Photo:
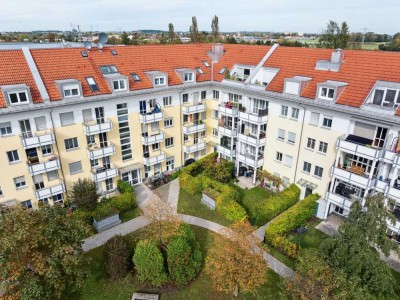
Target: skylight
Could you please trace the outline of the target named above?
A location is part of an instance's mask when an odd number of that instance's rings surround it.
[[[207,61],[203,61],[204,66],[207,68],[211,67],[210,66],[210,65]]]
[[[100,66],[100,71],[105,75],[109,74],[118,73],[118,72],[117,68],[113,65],[107,65],[105,66]]]
[[[134,82],[137,82],[141,80],[138,74],[136,73],[132,73],[131,76]]]
[[[88,57],[88,55],[86,51],[81,51],[82,58],[83,57]]]
[[[96,92],[100,91],[100,90],[96,82],[93,77],[87,77],[86,80],[88,84],[91,89],[92,92]]]
[[[228,67],[223,67],[219,72],[218,74],[224,74],[226,72],[227,68]]]
[[[199,67],[196,68],[196,69],[199,74],[204,74],[204,71]]]
[[[111,49],[112,56],[113,54],[114,56],[119,54],[115,51],[117,50]]]

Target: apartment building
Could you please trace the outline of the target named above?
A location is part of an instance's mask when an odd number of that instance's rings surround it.
[[[117,179],[121,179],[134,185],[146,179],[182,166],[189,159],[198,159],[215,150],[221,157],[235,162],[237,175],[246,176],[255,183],[257,169],[264,169],[281,178],[285,184],[295,183],[302,189],[302,197],[315,192],[321,195],[317,216],[323,219],[332,213],[346,216],[353,201],[362,201],[368,193],[382,192],[388,197],[387,205],[396,213],[400,213],[399,135],[400,127],[400,54],[378,52],[237,45],[190,45],[110,47],[88,51],[84,48],[0,50],[0,169],[0,203],[35,208],[41,202],[53,204],[64,201],[71,186],[79,178],[93,178],[102,194],[111,196],[115,191]],[[390,228],[395,232],[400,232],[400,222]]]

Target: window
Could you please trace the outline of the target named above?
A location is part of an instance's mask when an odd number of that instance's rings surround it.
[[[23,91],[21,92],[13,92],[8,94],[10,102],[11,105],[15,105],[26,104],[29,102],[28,99],[27,92]]]
[[[99,163],[98,159],[91,159],[90,162],[91,168],[93,168],[99,165]]]
[[[234,102],[237,103],[241,100],[242,100],[242,95],[231,93],[230,94],[229,92],[228,97],[229,100]]]
[[[291,118],[296,119],[298,119],[299,115],[299,109],[297,108],[292,108],[291,111]]]
[[[164,127],[172,127],[173,125],[173,119],[171,118],[167,119],[165,119],[164,122]]]
[[[168,171],[170,171],[174,170],[174,157],[169,157],[171,158],[167,158],[166,163],[166,170]]]
[[[201,132],[201,137],[205,137],[206,135],[206,131],[205,130]]]
[[[318,177],[322,177],[323,173],[323,168],[318,166],[315,166],[314,175]]]
[[[156,76],[154,79],[154,85],[157,86],[165,85],[166,84],[166,80],[165,76]]]
[[[184,76],[184,81],[187,82],[193,82],[194,80],[194,74],[191,72],[187,72],[189,73],[185,73]]]
[[[24,209],[31,209],[33,207],[32,204],[31,200],[25,200],[27,201],[23,201],[22,200],[21,205]]]
[[[109,178],[105,180],[106,188],[107,191],[110,191],[114,189],[113,179],[111,178]]]
[[[326,153],[327,153],[327,149],[328,145],[327,143],[323,142],[320,141],[319,148],[319,152]]]
[[[290,179],[287,177],[283,176],[282,179],[284,186],[288,186],[290,182]]]
[[[0,123],[0,135],[3,136],[9,135],[13,133],[12,132],[11,122],[2,122],[4,123]]]
[[[205,73],[203,71],[200,67],[199,67],[197,67],[196,70],[200,75]]]
[[[0,197],[3,196],[3,192],[1,186],[0,189]]]
[[[216,128],[212,128],[212,135],[216,137],[218,137],[218,129]]]
[[[64,98],[74,97],[79,96],[79,87],[74,85],[75,86],[64,86],[63,88],[63,92]]]
[[[173,137],[169,137],[171,138],[166,138],[165,141],[165,145],[166,147],[170,147],[174,145],[174,142]]]
[[[61,113],[59,114],[61,125],[62,126],[66,126],[70,125],[75,124],[74,115],[74,113],[72,112],[68,112],[66,113]]]
[[[291,132],[288,132],[288,142],[292,144],[295,144],[296,136],[296,134]]]
[[[100,66],[100,71],[101,69],[102,74],[106,75],[109,74],[118,73],[118,72],[117,68],[113,65],[108,65],[106,66]]]
[[[40,116],[42,117],[35,117],[34,119],[37,131],[39,131],[47,129],[46,119],[45,116]]]
[[[17,150],[7,151],[8,160],[10,163],[17,162],[21,159],[19,159],[18,151]]]
[[[127,103],[116,104],[118,120],[119,127],[119,131],[121,146],[122,160],[125,161],[132,159],[132,151],[130,135],[130,129],[128,119],[128,110]]]
[[[288,106],[281,106],[281,116],[287,116],[288,114]]]
[[[207,91],[201,91],[201,100],[203,100],[207,98]]]
[[[163,105],[166,106],[171,106],[172,104],[172,97],[170,96],[165,96],[167,97],[163,97]]]
[[[79,162],[74,162],[69,164],[69,168],[70,172],[71,175],[76,174],[82,172],[82,165],[81,161],[77,161]]]
[[[218,110],[212,110],[212,118],[217,119],[218,119]]]
[[[285,165],[289,167],[293,166],[292,165],[293,157],[289,155],[285,155],[285,159],[284,164]]]
[[[45,146],[41,146],[42,155],[47,155],[52,154],[52,149],[51,145],[43,145]]]
[[[52,196],[53,204],[62,204],[63,202],[63,194],[56,194],[58,195],[54,195]]]
[[[332,126],[332,117],[324,116],[323,121],[322,127],[329,128],[333,127]]]
[[[92,92],[96,92],[100,91],[100,90],[96,82],[93,77],[87,77],[86,80]]]
[[[76,137],[75,138],[71,138],[67,139],[64,140],[65,144],[65,146],[66,150],[70,150],[73,149],[78,148],[78,141]]]
[[[303,171],[307,173],[310,173],[311,171],[311,164],[308,162],[304,161],[303,167]]]
[[[314,126],[318,126],[319,124],[319,120],[320,114],[318,113],[312,112],[310,117],[310,121],[309,124]]]
[[[320,89],[319,97],[320,99],[329,100],[333,100],[335,91],[335,89],[331,88],[323,87],[321,88]]]
[[[210,65],[207,61],[203,61],[204,66],[207,68],[211,67],[210,66]]]
[[[285,139],[285,130],[279,129],[278,130],[278,139],[282,141],[286,140]]]
[[[96,143],[95,139],[95,135],[88,135],[87,137],[86,135],[87,145],[91,145]]]
[[[394,107],[395,104],[397,108],[400,103],[400,90],[391,89],[387,88],[389,89],[375,89],[374,96],[372,102],[373,104],[386,107],[390,107],[390,108]]]
[[[136,82],[137,82],[141,80],[138,74],[136,73],[132,73],[131,76],[133,81]]]
[[[182,101],[183,103],[187,103],[188,101],[188,94],[186,93],[187,94],[182,94]]]
[[[13,179],[14,181],[14,182],[16,189],[20,189],[21,188],[26,187],[27,183],[26,185],[25,177],[23,176],[19,176],[21,177],[17,177]]]
[[[156,144],[152,144],[152,150],[154,151],[159,150],[160,145],[158,144],[160,143],[154,143]]]
[[[224,67],[217,73],[220,74],[224,74],[226,72],[227,68],[228,67]]]
[[[188,141],[189,139],[189,138],[187,134],[184,134],[183,137],[184,142]]]
[[[213,99],[219,99],[219,91],[215,90],[213,90]]]
[[[187,123],[189,119],[188,116],[189,115],[184,115],[183,118],[183,123]]]
[[[315,149],[315,146],[316,140],[311,138],[308,138],[307,141],[307,146],[305,146],[309,149]]]
[[[126,84],[126,80],[124,79],[120,79],[118,80],[113,80],[113,87],[114,91],[122,91],[127,89]]]
[[[111,54],[115,56],[118,55],[117,51],[113,49],[110,49],[110,52],[113,53]]]
[[[276,160],[280,162],[282,162],[283,156],[284,155],[280,152],[276,152]]]
[[[57,179],[59,177],[58,172],[57,170],[55,170],[47,172],[47,177],[48,181],[51,181]]]

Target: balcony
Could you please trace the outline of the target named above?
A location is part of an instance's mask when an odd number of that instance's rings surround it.
[[[98,159],[104,157],[113,155],[116,153],[115,146],[115,145],[111,143],[107,143],[107,146],[104,146],[102,147],[96,144],[90,145],[87,149],[87,154],[90,160]]]
[[[45,199],[62,193],[65,193],[65,187],[64,182],[60,180],[58,184],[47,188],[40,189],[35,191],[36,198],[39,200]]]
[[[368,176],[359,169],[355,167],[350,167],[346,169],[333,166],[332,171],[332,175],[341,180],[349,183],[352,184],[366,188],[371,187],[371,181]]]
[[[60,161],[58,157],[54,156],[51,156],[47,161],[43,161],[41,162],[38,160],[36,161],[31,158],[31,159],[27,162],[30,175],[32,176],[41,174],[60,169]]]
[[[207,130],[206,129],[206,124],[197,121],[197,122],[190,123],[188,124],[184,124],[183,129],[183,133],[186,134],[192,134]]]
[[[145,114],[140,114],[139,117],[140,123],[145,124],[161,121],[164,119],[164,113],[160,111],[156,111],[158,112],[153,112]]]
[[[197,104],[189,105],[191,104],[186,104],[182,106],[182,110],[183,114],[188,114],[201,113],[206,111],[206,104],[202,103],[203,104]]]
[[[159,150],[155,151],[153,151],[159,154],[154,156],[149,156],[148,152],[143,158],[143,164],[147,166],[149,166],[157,164],[162,162],[166,160],[166,155],[163,151]],[[149,157],[146,157],[147,156]]]
[[[229,146],[225,146],[219,145],[218,144],[217,151],[220,153],[226,156],[230,157],[234,157],[236,153],[236,150],[235,149],[231,149]]]
[[[203,141],[198,141],[200,142],[190,145],[184,145],[183,148],[183,152],[188,153],[192,153],[198,151],[200,151],[206,148],[206,143]]]
[[[154,135],[148,136],[147,136],[143,134],[141,138],[142,144],[146,145],[150,145],[164,141],[165,137],[165,134],[162,132],[160,132]]]
[[[86,136],[87,135],[94,135],[102,133],[111,131],[112,129],[112,121],[108,119],[101,119],[103,120],[98,119],[100,120],[96,120],[85,122],[83,124],[83,130]]]
[[[388,191],[387,189],[387,194],[389,197],[397,199],[399,202],[400,200],[400,185],[396,183],[392,186],[389,186]]]
[[[242,133],[239,133],[238,138],[241,142],[255,146],[264,145],[265,143],[265,136],[266,138],[265,132],[261,132],[258,137],[255,135],[248,134],[246,135]]]
[[[92,174],[92,179],[97,182],[98,182],[118,176],[118,169],[112,166],[109,168],[99,166],[99,167],[92,168],[91,172]]]
[[[55,142],[55,137],[53,132],[51,131],[43,131],[41,132],[37,132],[34,134],[30,133],[32,132],[23,133],[21,136],[21,140],[22,144],[25,149],[34,148],[52,144],[56,143]]]
[[[256,159],[255,155],[248,153],[243,153],[245,154],[239,153],[238,152],[236,159],[245,164],[248,166],[255,168],[255,169],[260,167],[263,166],[263,155],[259,155]]]
[[[227,103],[225,104],[223,104],[219,105],[219,112],[224,115],[228,116],[233,117],[238,115],[238,108],[235,108]]]
[[[239,118],[243,121],[256,124],[262,124],[267,123],[268,119],[268,109],[261,109],[256,112],[250,113],[252,112],[246,112],[240,111],[239,114]]]
[[[337,146],[338,150],[359,156],[362,156],[372,160],[378,160],[382,150],[378,148],[374,148],[370,145],[372,145],[373,141],[365,138],[353,135],[349,135],[345,138],[339,138],[337,141]]]
[[[218,132],[223,135],[226,136],[232,137],[236,137],[237,131],[237,129],[235,129],[223,126],[218,126]]]
[[[356,201],[357,201],[357,198],[353,197],[348,198],[337,194],[335,193],[327,192],[326,197],[327,200],[332,203],[345,209],[350,210],[351,205]]]

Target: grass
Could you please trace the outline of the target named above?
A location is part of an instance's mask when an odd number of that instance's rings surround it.
[[[233,223],[227,219],[219,213],[210,209],[205,205],[201,203],[201,199],[202,195],[200,194],[190,195],[182,189],[180,191],[178,205],[178,213],[190,215],[205,219],[222,225],[227,226],[231,225]]]
[[[136,209],[129,210],[125,212],[121,213],[120,214],[120,218],[122,222],[123,223],[140,216],[142,213],[141,209],[138,207],[134,208]]]
[[[250,219],[255,216],[257,205],[261,202],[265,201],[270,197],[276,193],[260,187],[255,187],[253,188],[244,190],[244,196],[241,202],[241,204],[245,209],[247,213],[250,217]]]
[[[240,299],[244,300],[257,299],[279,299],[280,289],[282,280],[277,274],[270,270],[266,270],[267,283],[258,289],[256,296],[245,294],[241,294],[236,298],[231,295],[216,292],[212,290],[210,277],[202,270],[194,281],[184,288],[169,287],[159,288],[149,287],[138,282],[133,273],[129,274],[125,279],[112,282],[106,279],[103,267],[102,246],[84,254],[92,259],[89,270],[91,275],[86,279],[84,287],[80,294],[75,295],[70,299],[84,299],[88,300],[95,299],[110,300],[131,299],[133,292],[145,292],[161,294],[160,300],[165,300],[174,299],[178,300],[195,299],[210,299],[227,300]],[[203,228],[195,226],[191,226],[195,232],[196,238],[199,244],[205,258],[208,251],[213,245],[215,234]],[[133,255],[133,250],[135,245],[142,235],[143,231],[137,231],[127,236],[128,241]]]

